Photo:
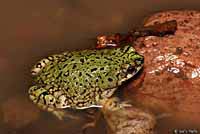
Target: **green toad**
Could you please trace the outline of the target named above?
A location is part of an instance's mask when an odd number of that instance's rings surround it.
[[[56,54],[43,59],[36,64],[32,70],[32,74],[34,77],[35,83],[29,90],[29,95],[31,100],[41,108],[51,112],[54,112],[60,109],[70,108],[75,109],[84,109],[92,107],[102,107],[101,101],[112,96],[115,90],[125,81],[133,77],[143,66],[144,59],[143,56],[139,55],[132,46],[128,45],[121,48],[117,48],[97,50],[92,50],[70,51],[59,54]]]

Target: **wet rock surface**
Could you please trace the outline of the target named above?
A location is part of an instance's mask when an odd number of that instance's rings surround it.
[[[158,13],[148,18],[144,24],[145,26],[152,25],[156,23],[162,23],[166,21],[175,20],[177,21],[178,26],[177,30],[174,35],[170,35],[163,37],[157,37],[153,36],[145,37],[138,39],[135,46],[139,53],[145,56],[145,68],[144,70],[146,73],[143,84],[137,91],[133,89],[126,92],[132,92],[131,98],[136,102],[140,103],[151,109],[155,112],[162,112],[172,113],[173,117],[174,117],[181,121],[179,123],[187,122],[189,124],[200,124],[200,116],[198,116],[200,113],[200,43],[199,45],[200,39],[200,12],[196,11],[168,11],[164,12]]]

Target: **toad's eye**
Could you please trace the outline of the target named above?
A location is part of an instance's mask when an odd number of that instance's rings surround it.
[[[127,70],[128,73],[132,73],[136,71],[135,66],[129,66]]]

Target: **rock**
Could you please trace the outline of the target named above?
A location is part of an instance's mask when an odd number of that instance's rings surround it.
[[[153,114],[142,109],[136,107],[127,103],[117,101],[116,98],[112,98],[106,101],[103,107],[102,111],[105,119],[108,125],[108,134],[155,134],[156,119],[155,118]]]
[[[190,115],[190,119],[200,123],[200,116],[195,116],[200,114],[200,48],[200,12],[196,11],[191,11],[188,10],[184,11],[168,11],[155,14],[148,18],[144,25],[146,26],[151,25],[155,23],[159,23],[172,20],[176,20],[178,25],[177,32],[176,30],[175,35],[170,35],[162,37],[158,37],[152,36],[139,38],[136,43],[135,47],[140,54],[144,55],[145,59],[145,69],[146,75],[144,81],[142,85],[137,91],[133,90],[128,90],[133,94],[128,93],[134,101],[141,103],[154,111],[175,113],[177,115],[184,112]]]

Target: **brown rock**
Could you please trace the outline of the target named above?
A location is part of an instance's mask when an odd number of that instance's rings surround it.
[[[148,18],[144,25],[147,26],[152,25],[155,23],[161,23],[172,20],[176,20],[178,25],[177,30],[174,35],[170,35],[163,37],[159,37],[151,36],[138,39],[135,46],[137,50],[140,54],[144,55],[145,59],[145,69],[146,75],[144,79],[143,85],[139,88],[137,93],[132,89],[132,97],[136,101],[141,103],[147,106],[156,111],[167,112],[173,112],[177,115],[184,112],[190,115],[190,119],[193,119],[200,123],[200,116],[195,116],[200,114],[200,48],[200,12],[196,11],[186,11],[168,11],[155,14]]]

